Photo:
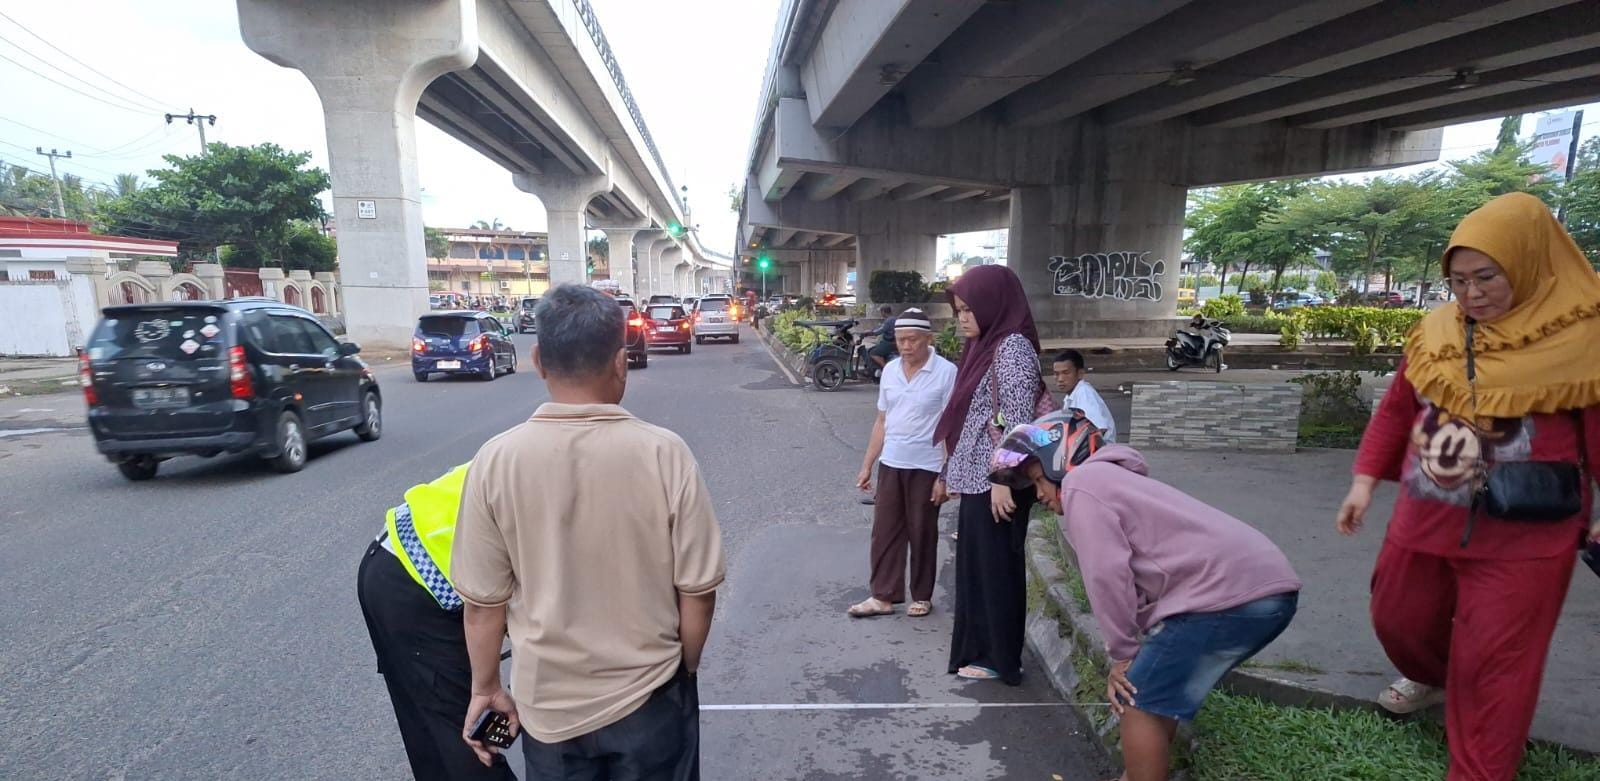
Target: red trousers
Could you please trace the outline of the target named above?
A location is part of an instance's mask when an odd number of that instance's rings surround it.
[[[1448,781],[1511,781],[1517,773],[1537,703],[1548,649],[1571,578],[1576,554],[1529,560],[1445,558],[1384,543],[1372,580],[1371,612],[1376,634],[1393,664],[1407,678],[1429,686],[1445,686],[1446,726],[1450,757]]]
[[[932,502],[933,488],[938,476],[935,472],[879,465],[870,551],[872,593],[875,598],[888,603],[903,603],[906,595],[907,554],[909,549],[911,596],[913,601],[931,601],[937,567],[939,507]]]

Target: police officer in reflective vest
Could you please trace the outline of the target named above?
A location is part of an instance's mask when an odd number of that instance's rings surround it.
[[[467,465],[462,465],[429,483],[414,486],[406,492],[404,503],[388,511],[385,527],[366,552],[358,571],[358,594],[377,660],[388,690],[414,776],[420,781],[470,779],[515,780],[503,757],[496,755],[493,767],[483,766],[460,737],[471,690],[471,670],[464,635],[461,599],[450,582],[450,555]]]

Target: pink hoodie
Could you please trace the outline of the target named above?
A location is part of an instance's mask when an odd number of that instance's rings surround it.
[[[1131,660],[1140,648],[1140,636],[1168,616],[1225,610],[1268,596],[1298,591],[1302,584],[1283,553],[1268,538],[1253,527],[1170,486],[1148,477],[1148,467],[1141,453],[1125,445],[1107,445],[1068,474],[1061,487],[1065,534],[1077,555],[1092,609],[1113,660]]]

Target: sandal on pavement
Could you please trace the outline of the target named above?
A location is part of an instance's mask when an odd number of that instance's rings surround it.
[[[847,612],[850,617],[857,618],[880,616],[893,614],[894,610],[893,605],[873,598],[868,599],[851,606]]]
[[[923,617],[931,613],[932,607],[931,601],[914,601],[908,606],[907,613],[908,617]]]
[[[1446,697],[1444,687],[1434,687],[1405,678],[1399,678],[1377,697],[1377,703],[1386,710],[1397,715],[1405,715],[1417,712],[1442,703]]]
[[[969,680],[996,680],[1000,678],[998,672],[990,668],[974,665],[969,665],[959,669],[957,673],[958,677]]]

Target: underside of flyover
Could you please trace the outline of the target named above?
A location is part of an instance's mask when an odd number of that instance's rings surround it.
[[[740,237],[742,254],[853,252],[859,294],[878,269],[911,269],[934,275],[933,237],[944,233],[1009,228],[1009,266],[1020,275],[1046,334],[1091,336],[1163,333],[1172,324],[1186,194],[1189,188],[1260,179],[1375,170],[1437,160],[1443,125],[1578,103],[1600,96],[1600,4],[1589,0],[1114,0],[883,0],[871,3],[787,0],[780,11],[750,154]]]

